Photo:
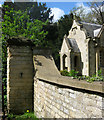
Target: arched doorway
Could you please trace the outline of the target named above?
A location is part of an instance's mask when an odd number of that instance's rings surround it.
[[[74,58],[74,69],[75,71],[79,71],[79,65],[78,67],[79,61],[79,59],[77,55],[75,55]]]
[[[79,72],[80,74],[81,72],[81,66],[79,65],[81,65],[80,61],[81,63],[80,59],[80,55],[75,55],[74,58],[74,62],[73,60],[74,64],[74,70]]]

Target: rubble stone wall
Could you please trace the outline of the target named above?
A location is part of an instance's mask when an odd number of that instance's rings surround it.
[[[69,87],[57,85],[57,84],[50,83],[43,80],[40,80],[35,78],[34,81],[34,109],[36,116],[42,118],[40,117],[47,118],[102,118],[103,114],[103,108],[104,110],[103,101],[103,97],[99,94],[94,93],[96,92],[90,92]]]

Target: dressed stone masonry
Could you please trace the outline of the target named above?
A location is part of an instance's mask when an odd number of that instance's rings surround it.
[[[9,43],[8,49],[7,68],[7,105],[9,113],[14,113],[14,114],[18,113],[23,113],[27,111],[28,108],[31,112],[32,111],[33,101],[33,69],[32,54],[32,50],[30,46],[26,44],[26,45],[21,42],[16,43],[17,40],[18,42],[18,39],[13,39],[14,41],[14,43]],[[11,39],[10,41],[12,41]]]
[[[65,35],[63,41],[60,53],[60,70],[65,70],[69,71],[75,69],[73,70],[79,71],[79,74],[85,75],[89,76],[90,75],[96,74],[100,69],[102,71],[102,75],[104,75],[104,40],[104,25],[100,25],[88,23],[82,22],[77,22],[74,20],[68,36]]]

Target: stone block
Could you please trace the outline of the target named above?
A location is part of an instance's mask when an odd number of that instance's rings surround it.
[[[51,113],[53,119],[55,116],[55,111],[51,110]]]
[[[63,102],[63,106],[66,107],[67,107],[67,103],[65,102]],[[69,107],[69,106],[68,105],[68,107]]]
[[[64,107],[64,113],[68,115],[69,115],[69,110],[68,109]]]
[[[60,108],[61,105],[57,103],[58,104],[55,104],[57,108],[57,109],[61,109]]]
[[[70,99],[67,97],[65,97],[65,101],[66,103],[70,103]]]
[[[60,110],[63,111],[64,110],[64,106],[60,106]]]
[[[94,116],[98,116],[100,119],[102,116],[102,110],[101,110],[98,108],[90,106],[87,106],[86,109],[86,113],[90,113],[89,114],[92,118]]]
[[[55,115],[55,119],[56,117],[57,119],[61,117],[57,112]]]
[[[97,107],[96,105],[97,108],[102,109],[103,107],[103,102],[99,101],[97,101]]]
[[[71,110],[69,112],[69,116],[72,118],[86,118],[88,116],[84,115],[82,114],[84,113],[80,113],[80,111],[73,112],[75,111]]]
[[[90,106],[95,106],[97,103],[98,102],[94,100],[89,98],[84,98],[83,101],[83,105]]]
[[[76,98],[76,94],[74,93],[70,93],[70,97],[72,98]]]
[[[58,110],[56,106],[52,106],[52,109],[56,114]]]

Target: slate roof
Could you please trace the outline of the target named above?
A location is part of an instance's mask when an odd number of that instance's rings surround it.
[[[85,29],[87,33],[87,36],[92,37],[94,37],[94,30],[100,29],[102,26],[103,25],[93,24],[84,22],[80,22],[78,23],[82,26],[81,27]]]
[[[64,39],[66,40],[67,45],[70,50],[70,47],[73,51],[79,53],[77,52],[81,52],[80,51],[77,44],[76,40],[71,38],[70,39],[68,38]]]

